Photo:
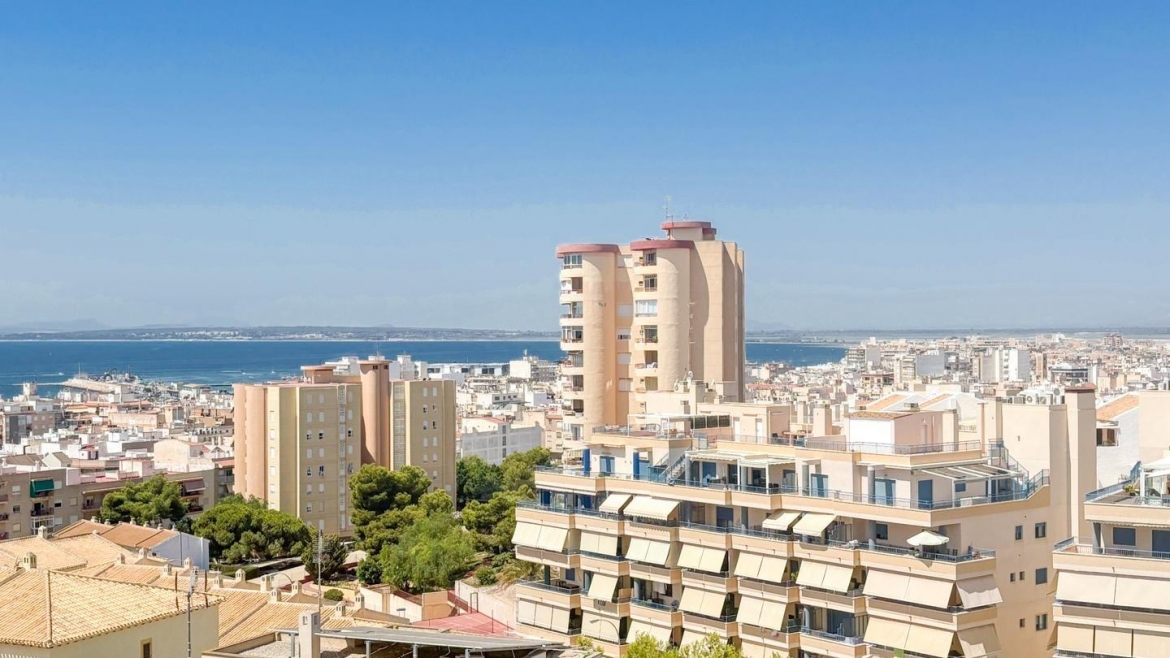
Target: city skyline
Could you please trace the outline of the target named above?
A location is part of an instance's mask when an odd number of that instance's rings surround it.
[[[0,106],[0,226],[11,249],[0,282],[7,300],[0,326],[51,325],[90,319],[98,325],[378,325],[550,330],[556,327],[555,244],[580,240],[623,242],[632,226],[654,225],[668,214],[710,221],[745,248],[747,328],[788,330],[1164,326],[1170,323],[1170,289],[1160,279],[1160,246],[1167,243],[1167,125],[1165,7],[1157,5],[901,6],[792,9],[754,4],[731,16],[694,5],[575,9],[535,5],[461,6],[426,12],[372,5],[343,11],[235,7],[197,16],[172,8],[130,4],[100,9],[77,5],[67,15],[37,7],[10,8],[0,31],[0,79],[15,102]]]

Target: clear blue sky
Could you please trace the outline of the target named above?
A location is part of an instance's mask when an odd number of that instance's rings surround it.
[[[450,3],[105,3],[5,3],[0,15],[0,326],[87,319],[114,326],[175,323],[378,324],[546,329],[557,323],[555,243],[628,240],[656,233],[664,195],[672,195],[676,212],[711,221],[748,252],[748,324],[802,328],[870,328],[1170,324],[1170,5],[1163,3],[618,3],[614,2]]]

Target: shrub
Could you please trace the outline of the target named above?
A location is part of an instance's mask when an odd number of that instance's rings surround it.
[[[497,571],[491,567],[485,566],[476,570],[475,577],[480,586],[489,586],[495,584],[498,579]]]
[[[323,598],[330,601],[339,602],[344,600],[344,594],[341,590],[337,589],[327,589],[323,594]]]

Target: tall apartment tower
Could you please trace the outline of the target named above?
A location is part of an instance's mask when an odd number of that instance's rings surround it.
[[[236,493],[266,500],[270,507],[295,515],[311,525],[331,534],[350,535],[348,477],[369,462],[394,469],[409,465],[419,466],[432,478],[432,488],[454,494],[456,452],[455,385],[453,381],[391,380],[391,362],[377,357],[364,360],[349,358],[333,363],[304,367],[300,381],[235,385],[235,419]]]
[[[556,253],[560,261],[562,348],[567,354],[562,371],[565,380],[565,426],[578,441],[590,427],[627,424],[628,416],[645,412],[645,393],[673,388],[677,382],[692,379],[713,383],[728,401],[742,400],[744,377],[744,254],[737,244],[716,239],[716,231],[709,222],[667,221],[662,226],[665,237],[639,240],[623,246],[612,244],[560,244]]]

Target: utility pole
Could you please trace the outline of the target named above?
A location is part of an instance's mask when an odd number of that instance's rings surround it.
[[[322,578],[322,563],[323,541],[323,532],[318,531],[317,552],[317,567],[318,571],[316,581],[317,581],[318,597],[318,614],[320,615],[322,611],[322,597],[323,593]]]
[[[192,567],[187,592],[187,608],[186,612],[187,632],[187,658],[192,658],[192,613],[191,611],[194,592],[197,584],[198,572],[198,567]]]

